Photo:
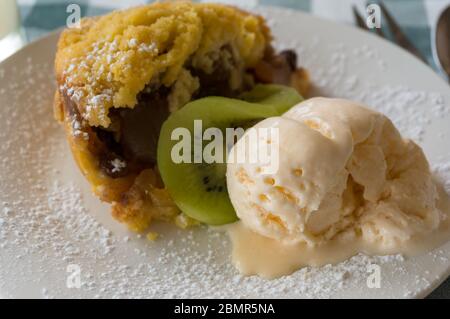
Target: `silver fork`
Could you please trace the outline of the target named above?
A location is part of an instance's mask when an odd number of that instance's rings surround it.
[[[392,16],[387,9],[385,5],[381,2],[378,3],[385,18],[388,26],[391,31],[396,43],[400,46],[414,55],[425,63],[427,63],[426,59],[407,37],[399,25]],[[353,14],[356,22],[359,27],[365,30],[369,31],[372,30],[368,28],[364,19],[355,6],[353,6]],[[382,30],[378,28],[375,28],[376,33],[381,37],[386,39],[386,36]]]

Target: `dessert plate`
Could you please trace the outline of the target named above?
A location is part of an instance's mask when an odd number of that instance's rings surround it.
[[[424,297],[450,275],[450,242],[428,253],[412,258],[397,256],[371,257],[360,255],[342,263],[318,268],[304,268],[291,275],[274,280],[240,276],[230,262],[230,242],[222,230],[200,227],[185,231],[165,224],[154,224],[151,230],[160,234],[156,242],[130,232],[110,217],[109,206],[101,203],[93,196],[71,157],[62,129],[52,117],[52,102],[55,83],[53,76],[53,60],[58,34],[54,33],[31,44],[0,64],[0,297],[72,298],[148,298],[171,297],[182,298],[217,297],[248,298],[419,298]],[[274,31],[278,48],[296,48],[302,65],[311,72],[315,95],[347,98],[364,102],[389,116],[404,135],[414,139],[422,146],[437,176],[450,194],[450,87],[424,64],[403,50],[375,36],[352,27],[333,23],[294,11],[264,7],[251,9],[266,16]]]

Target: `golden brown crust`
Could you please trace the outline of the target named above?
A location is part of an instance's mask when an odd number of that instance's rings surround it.
[[[294,72],[293,73],[292,72],[290,85],[298,91],[302,96],[306,98],[309,96],[311,83],[309,74],[307,70],[303,68],[299,68]]]
[[[66,97],[61,98],[60,93],[57,91],[55,102],[57,113],[62,112],[63,122],[70,148],[76,162],[84,176],[86,177],[92,186],[92,191],[102,200],[108,202],[119,201],[121,195],[129,189],[133,183],[136,175],[130,175],[123,178],[112,178],[108,176],[100,169],[99,154],[105,146],[99,140],[88,125],[82,125],[82,120],[76,112],[76,106]]]

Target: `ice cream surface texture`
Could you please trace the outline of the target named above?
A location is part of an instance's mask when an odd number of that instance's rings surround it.
[[[266,140],[267,143],[274,143],[279,152],[279,166],[276,172],[265,175],[265,167],[258,162],[229,162],[227,168],[227,186],[232,203],[243,225],[255,233],[284,244],[302,244],[310,248],[318,247],[334,240],[347,241],[359,241],[378,245],[382,249],[391,252],[398,246],[415,236],[429,233],[438,228],[446,216],[437,206],[438,190],[432,178],[427,160],[421,148],[411,140],[404,139],[387,117],[359,104],[342,99],[312,98],[297,105],[280,117],[270,118],[258,123],[254,128],[278,128],[279,141]],[[231,150],[230,157],[240,150],[249,153],[258,152],[258,143],[237,147],[246,141],[245,134]]]

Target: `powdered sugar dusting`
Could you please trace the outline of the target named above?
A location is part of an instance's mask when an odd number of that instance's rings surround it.
[[[417,90],[401,85],[387,86],[370,81],[370,73],[384,74],[389,66],[388,62],[384,60],[379,50],[368,44],[363,44],[359,46],[350,46],[342,43],[331,41],[329,37],[325,38],[316,35],[311,42],[302,43],[301,38],[296,38],[285,41],[276,38],[275,45],[279,50],[296,49],[300,65],[306,65],[314,85],[314,95],[344,98],[361,102],[383,113],[393,120],[402,135],[420,142],[423,140],[425,130],[434,120],[450,116],[450,109],[449,102],[440,93]],[[283,17],[284,21],[292,20],[291,13],[283,10],[275,10]],[[272,11],[268,15],[265,9],[259,9],[260,13],[270,20],[274,16]],[[274,26],[276,32],[278,27]]]
[[[433,171],[440,179],[440,183],[441,181],[446,191],[449,195],[450,193],[450,162],[447,157],[446,161],[445,159],[440,162],[434,163],[432,166]]]
[[[119,159],[113,159],[111,162],[112,168],[112,172],[114,173],[119,172],[126,167],[126,162],[123,161]]]

